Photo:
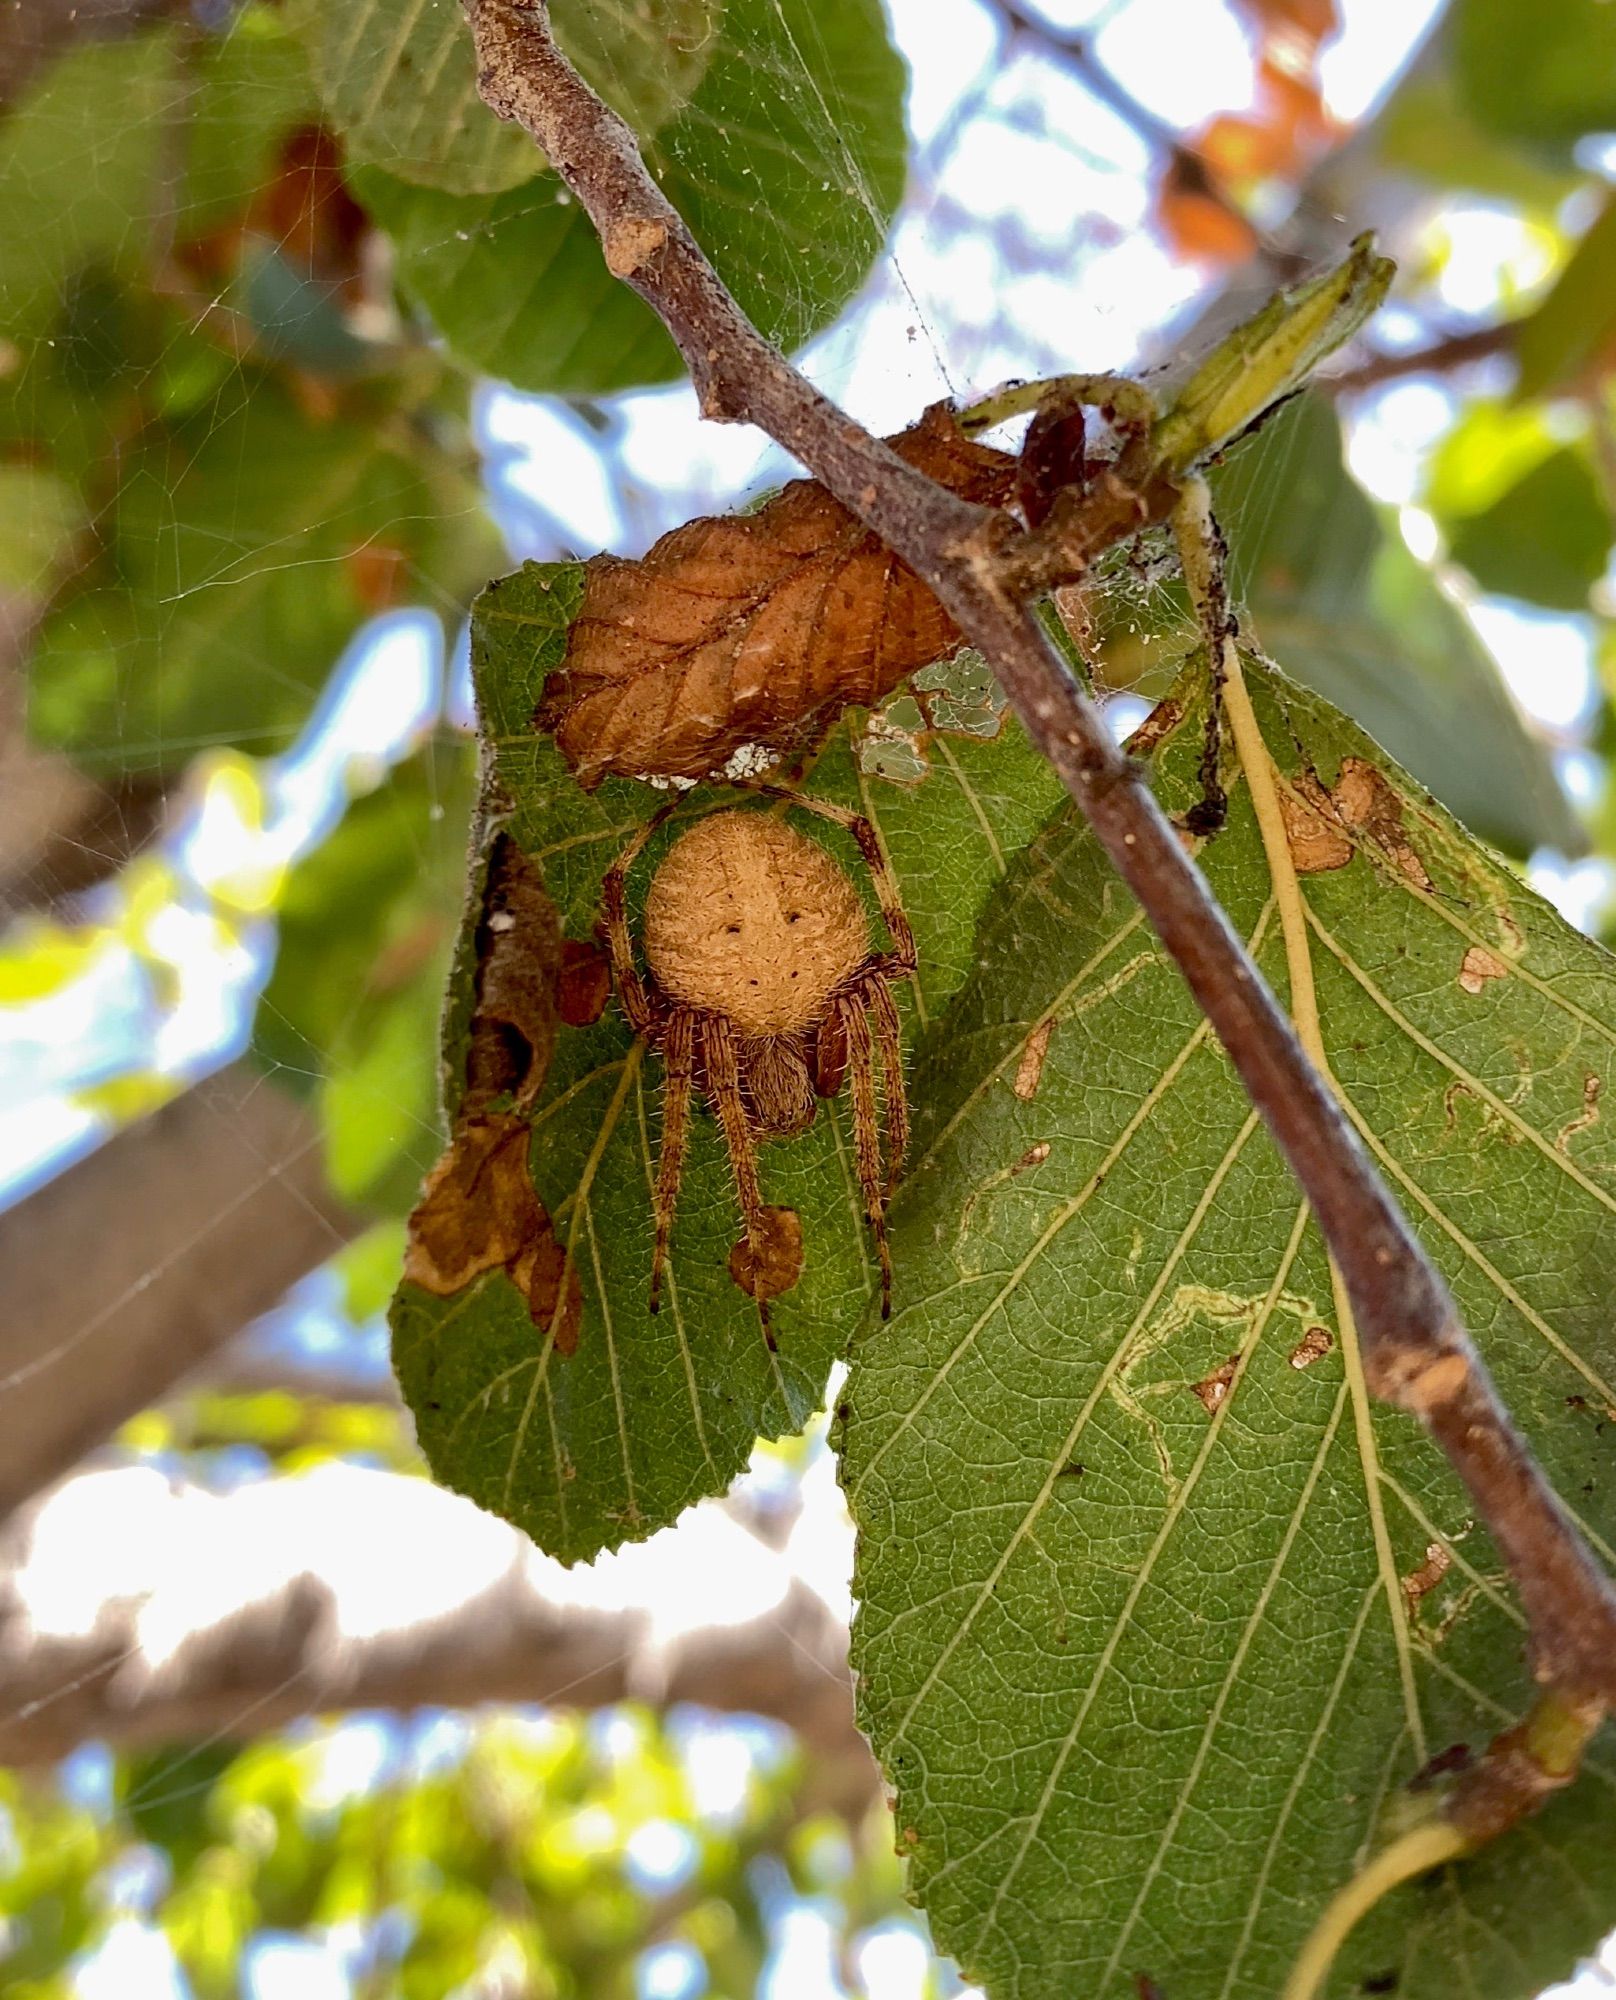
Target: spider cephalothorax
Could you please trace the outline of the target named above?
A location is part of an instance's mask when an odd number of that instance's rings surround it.
[[[739,1268],[768,1328],[765,1239],[770,1212],[761,1200],[756,1159],[757,1141],[796,1132],[813,1121],[817,1098],[833,1096],[850,1080],[858,1180],[881,1264],[883,1316],[890,1310],[891,1276],[884,1211],[908,1135],[899,1028],[890,984],[916,970],[914,939],[870,823],[824,802],[771,791],[763,794],[840,824],[853,836],[872,878],[890,939],[889,951],[872,950],[867,913],[857,887],[828,850],[771,813],[729,807],[699,820],[669,848],[646,893],[643,933],[646,975],[637,968],[626,916],[625,875],[671,806],[638,832],[603,880],[603,914],[619,997],[632,1028],[663,1056],[666,1071],[663,1132],[656,1186],[651,1308],[655,1310],[679,1189],[693,1090],[705,1094],[724,1134],[745,1225]],[[886,1134],[883,1156],[877,1069],[884,1085]]]

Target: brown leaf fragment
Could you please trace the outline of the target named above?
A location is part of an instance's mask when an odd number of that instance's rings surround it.
[[[563,943],[558,989],[560,1021],[569,1026],[587,1026],[598,1020],[604,1012],[611,994],[611,972],[609,955],[596,944],[567,939]]]
[[[1335,816],[1328,793],[1311,771],[1302,771],[1280,793],[1281,812],[1296,872],[1301,875],[1331,871],[1348,865],[1354,853],[1353,844]]]
[[[797,1282],[803,1266],[803,1236],[799,1214],[789,1207],[772,1206],[763,1208],[761,1237],[756,1256],[744,1236],[733,1246],[727,1264],[733,1283],[750,1297],[764,1302],[790,1290]]]
[[[1028,1148],[1015,1164],[1011,1171],[1015,1175],[1045,1163],[1052,1151],[1051,1143],[1047,1141],[1041,1141]]]
[[[1190,1386],[1209,1414],[1215,1412],[1227,1397],[1234,1383],[1239,1365],[1239,1355],[1230,1356],[1214,1371],[1205,1378]]]
[[[1481,946],[1471,946],[1464,955],[1458,976],[1458,983],[1465,992],[1474,996],[1482,992],[1489,981],[1504,977],[1508,974],[1508,966],[1495,955]]]
[[[959,649],[960,633],[927,586],[816,481],[794,481],[755,513],[697,519],[667,534],[639,561],[601,555],[589,562],[583,599],[562,664],[547,680],[534,723],[551,732],[586,790],[609,775],[701,778],[720,769],[745,745],[783,753],[823,730],[849,704],[873,706],[913,671]],[[937,404],[890,444],[898,454],[967,500],[1002,507],[1014,493],[1015,461],[961,436],[948,405]]]
[[[1411,1614],[1416,1610],[1422,1598],[1440,1582],[1452,1565],[1451,1553],[1440,1543],[1432,1542],[1426,1546],[1424,1562],[1415,1570],[1401,1579],[1401,1586],[1407,1606]]]
[[[1055,1024],[1054,1016],[1050,1016],[1041,1021],[1030,1033],[1023,1049],[1012,1084],[1013,1093],[1021,1100],[1030,1102],[1037,1094]]]
[[[508,1098],[521,1108],[534,1101],[544,1081],[558,1023],[557,984],[562,965],[562,944],[557,917],[539,870],[508,835],[499,834],[491,847],[475,944],[477,971],[461,1119],[476,1118],[495,1098]]]
[[[1288,1358],[1290,1367],[1299,1370],[1305,1369],[1330,1352],[1333,1346],[1333,1339],[1328,1330],[1321,1325],[1312,1325],[1306,1329],[1301,1339],[1292,1350]]]
[[[1332,796],[1335,808],[1343,823],[1378,847],[1399,871],[1418,887],[1428,891],[1434,886],[1423,864],[1406,837],[1401,796],[1378,768],[1363,758],[1344,758]]]
[[[507,1114],[464,1120],[449,1147],[428,1176],[421,1200],[409,1219],[404,1276],[437,1296],[451,1296],[491,1270],[504,1270],[526,1299],[531,1319],[564,1357],[576,1352],[583,1310],[577,1276],[533,1187],[529,1166],[529,1129],[525,1120]]]

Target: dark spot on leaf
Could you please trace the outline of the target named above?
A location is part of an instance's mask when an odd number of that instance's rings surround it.
[[[475,1119],[497,1098],[508,1098],[521,1108],[533,1102],[542,1086],[553,1047],[558,1018],[557,983],[562,961],[562,946],[556,914],[538,868],[508,835],[500,834],[491,847],[475,944],[477,969],[461,1119]]]
[[[1364,1995],[1385,1995],[1395,1993],[1400,1985],[1401,1973],[1395,1969],[1367,1977],[1362,1981],[1361,1990]]]
[[[1408,1782],[1408,1790],[1415,1793],[1432,1788],[1441,1778],[1467,1770],[1475,1759],[1468,1743],[1458,1742],[1430,1757]]]
[[[1230,1356],[1214,1371],[1202,1380],[1192,1385],[1193,1392],[1209,1413],[1215,1412],[1226,1399],[1234,1383],[1239,1365],[1239,1354]]]

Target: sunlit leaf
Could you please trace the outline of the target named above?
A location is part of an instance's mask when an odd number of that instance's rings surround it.
[[[1062,809],[1017,864],[981,930],[978,964],[924,1050],[914,1084],[922,1121],[896,1219],[901,1271],[895,1319],[860,1333],[843,1408],[842,1475],[859,1531],[855,1651],[863,1718],[895,1790],[898,1840],[938,1941],[999,2000],[1124,1999],[1142,1974],[1175,2000],[1270,2000],[1326,1896],[1352,1872],[1398,1787],[1459,1739],[1479,1747],[1530,1698],[1520,1613],[1465,1492],[1411,1419],[1357,1399],[1320,1241],[1290,1177],[1180,980],[1073,810]],[[1616,1052],[1616,965],[1501,868],[1326,703],[1253,666],[1264,734],[1296,810],[1332,827],[1340,845],[1297,843],[1326,1043],[1352,1120],[1452,1283],[1469,1326],[1559,1490],[1608,1556],[1616,1527],[1607,1438],[1616,1392],[1608,1281],[1616,1160],[1606,1108]],[[1568,1969],[1616,1919],[1616,1760],[1602,1741],[1580,1786],[1492,1853],[1392,1899],[1355,1934],[1329,1991],[1448,2000],[1460,1965],[1466,1992],[1519,2000]],[[1267,870],[1243,786],[1201,860],[1237,926],[1282,992],[1286,959]],[[1157,759],[1158,789],[1179,808],[1197,797],[1202,721],[1193,700]]]
[[[596,1020],[560,1029],[542,1092],[530,1108],[532,1181],[582,1287],[581,1334],[570,1356],[547,1342],[517,1287],[496,1270],[448,1299],[406,1284],[394,1308],[394,1358],[436,1476],[522,1524],[545,1548],[571,1559],[650,1532],[700,1495],[723,1489],[745,1461],[755,1437],[796,1429],[821,1398],[826,1374],[870,1295],[873,1265],[858,1205],[846,1096],[826,1101],[808,1132],[761,1148],[764,1200],[798,1211],[806,1245],[802,1280],[772,1305],[777,1354],[765,1347],[755,1305],[730,1278],[727,1260],[741,1230],[724,1144],[705,1111],[694,1122],[662,1312],[650,1315],[651,1194],[661,1122],[661,1060],[643,1053],[613,1001]],[[851,718],[840,724],[806,778],[809,792],[866,814],[878,829],[920,943],[921,976],[910,1027],[932,1021],[971,963],[975,920],[1006,866],[1048,809],[1059,786],[1008,720],[996,735],[916,731],[914,782],[893,783],[870,772]],[[581,597],[582,571],[532,565],[485,593],[474,618],[474,660],[483,730],[492,747],[485,840],[499,831],[539,870],[568,940],[587,947],[599,916],[602,874],[667,793],[613,778],[586,796],[530,718]],[[463,1090],[475,967],[468,937],[451,986],[448,1033],[451,1115]],[[634,913],[662,846],[654,846],[631,884]],[[850,843],[833,828],[824,837],[846,868],[860,867]],[[686,810],[709,808],[713,793],[696,791]]]

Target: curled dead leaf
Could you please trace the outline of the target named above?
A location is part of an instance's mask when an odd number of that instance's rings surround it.
[[[439,1297],[455,1294],[489,1271],[503,1270],[525,1297],[531,1318],[564,1357],[576,1352],[583,1310],[577,1276],[534,1189],[528,1162],[529,1129],[525,1120],[508,1114],[466,1120],[428,1177],[420,1201],[409,1220],[404,1277]]]
[[[482,914],[475,935],[477,971],[461,1118],[477,1117],[495,1098],[507,1097],[520,1107],[531,1103],[544,1083],[558,1021],[557,984],[562,965],[562,944],[557,916],[539,870],[508,835],[500,834],[492,844],[484,886]]]
[[[756,1256],[744,1237],[733,1246],[727,1264],[733,1283],[750,1297],[760,1301],[772,1299],[791,1289],[797,1282],[803,1266],[803,1234],[799,1214],[789,1207],[773,1206],[763,1208],[759,1243]]]
[[[850,704],[874,705],[911,672],[958,649],[960,633],[926,585],[817,482],[797,480],[752,514],[695,520],[666,535],[638,562],[604,555],[588,563],[584,594],[562,664],[547,680],[534,722],[550,731],[586,790],[609,775],[701,778],[721,769],[744,745],[782,753],[808,740]],[[948,405],[937,404],[890,444],[901,456],[965,499],[1002,506],[1013,496],[1015,460],[961,436]]]

